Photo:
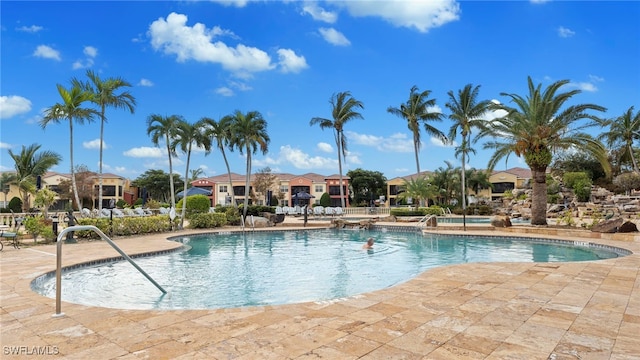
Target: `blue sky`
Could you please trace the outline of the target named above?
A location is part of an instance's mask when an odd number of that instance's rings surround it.
[[[139,102],[135,114],[109,108],[105,130],[104,171],[134,179],[149,169],[168,169],[167,155],[153,145],[146,133],[147,116],[179,114],[192,123],[205,116],[217,119],[234,111],[259,111],[267,121],[271,140],[268,155],[255,154],[253,171],[269,166],[274,172],[336,174],[338,170],[336,149],[332,132],[308,125],[312,117],[331,118],[330,98],[333,93],[347,91],[364,103],[363,120],[354,120],[345,126],[349,152],[342,172],[357,168],[380,171],[389,179],[416,173],[412,139],[405,121],[386,112],[406,101],[412,86],[429,91],[445,115],[448,90],[456,92],[467,84],[481,85],[480,98],[507,101],[502,92],[526,95],[527,75],[544,86],[563,78],[571,81],[567,88],[583,89],[573,103],[595,103],[608,108],[603,117],[617,117],[632,106],[640,107],[640,2],[522,1],[220,1],[0,2],[1,21],[0,114],[0,171],[14,170],[8,151],[19,152],[22,145],[41,144],[42,149],[58,152],[64,159],[53,171],[69,173],[69,123],[51,124],[44,130],[38,124],[45,109],[61,101],[55,84],[69,85],[70,78],[84,79],[87,68],[103,77],[122,77],[134,86],[129,89]],[[74,125],[74,162],[98,171],[99,122]],[[441,144],[424,133],[420,157],[421,170],[436,170],[448,161],[459,167],[453,147]],[[193,153],[190,169],[201,167],[207,177],[227,173],[220,153]],[[469,165],[485,169],[490,154],[479,143]],[[228,155],[232,171],[244,174],[245,160],[237,151]],[[183,175],[187,156],[181,153],[174,163],[174,170]],[[527,166],[513,156],[499,167]],[[447,119],[434,125],[447,134],[452,123]]]

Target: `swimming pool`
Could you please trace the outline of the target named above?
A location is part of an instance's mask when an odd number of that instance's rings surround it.
[[[466,221],[467,224],[489,224],[491,221],[491,217],[467,216]],[[438,223],[445,223],[462,224],[463,220],[462,216],[449,217],[443,216],[439,216],[437,219]],[[510,221],[514,224],[530,224],[530,220],[526,220],[521,218],[511,218]]]
[[[587,243],[579,243],[515,238],[423,235],[418,233],[323,229],[303,231],[276,231],[197,235],[175,239],[188,245],[190,249],[167,254],[136,259],[137,263],[170,293],[164,296],[126,261],[113,262],[71,269],[63,272],[62,300],[86,305],[130,309],[198,309],[252,306],[331,300],[389,287],[406,281],[430,268],[456,263],[509,261],[514,262],[544,262],[593,260],[611,258],[626,254],[609,248],[591,246]],[[32,282],[32,290],[49,297],[55,298],[55,276],[47,274]],[[373,250],[362,250],[361,246],[370,235],[377,239]]]

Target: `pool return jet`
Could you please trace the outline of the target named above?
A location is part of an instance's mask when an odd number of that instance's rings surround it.
[[[105,234],[95,226],[91,225],[78,225],[66,228],[59,233],[57,239],[56,264],[56,312],[52,317],[63,317],[65,314],[61,312],[61,275],[62,253],[62,240],[67,233],[84,230],[90,230],[96,233],[105,241],[110,245],[125,259],[130,263],[164,294],[168,292],[152,278],[138,265],[119,247]]]

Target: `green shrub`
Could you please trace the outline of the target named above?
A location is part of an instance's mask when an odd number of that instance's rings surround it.
[[[127,202],[122,199],[121,199],[116,202],[116,207],[121,209],[127,207],[129,204]]]
[[[398,216],[398,217],[403,216],[424,216],[426,212],[426,208],[412,209],[414,208],[392,208],[390,212],[391,215]]]
[[[587,173],[583,172],[566,172],[563,176],[563,181],[564,185],[568,188],[574,189],[577,183],[587,181],[591,184],[591,180]]]
[[[591,181],[587,179],[578,179],[573,185],[573,190],[576,196],[578,201],[582,202],[586,202],[590,200],[591,194]]]
[[[326,192],[322,194],[320,198],[320,204],[318,205],[325,207],[330,207],[331,205],[331,198],[329,194],[329,193]]]
[[[35,243],[39,235],[40,236],[49,241],[55,239],[55,235],[51,226],[42,216],[29,216],[24,219],[23,223],[27,232],[33,236],[33,237]]]
[[[559,199],[560,199],[560,195],[557,193],[553,193],[555,194],[548,194],[547,197],[547,203],[553,204],[557,204]]]
[[[18,197],[13,197],[9,202],[8,206],[7,207],[13,211],[18,213],[22,212],[22,204],[23,206],[22,200]]]
[[[212,228],[225,226],[227,222],[227,218],[225,213],[196,213],[198,214],[193,214],[189,220],[189,228]]]
[[[107,218],[84,218],[78,219],[78,225],[94,225],[108,236],[128,236],[133,235],[155,233],[171,231],[172,227],[171,219],[166,215],[158,215],[154,216],[114,218],[112,221]],[[79,238],[87,238],[96,239],[100,237],[93,231],[85,230],[75,232],[75,236]],[[173,229],[179,221],[179,218],[176,218],[173,223]]]
[[[186,212],[185,216],[188,220],[192,214],[201,213],[208,213],[211,206],[211,202],[208,196],[202,195],[193,195],[186,197]],[[176,211],[179,215],[181,213],[183,206],[183,201],[185,201],[185,197],[176,204]]]

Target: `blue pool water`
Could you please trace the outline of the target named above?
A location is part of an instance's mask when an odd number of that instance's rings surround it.
[[[430,268],[451,264],[475,262],[545,262],[594,260],[618,257],[618,253],[586,244],[562,243],[529,239],[426,235],[416,233],[349,230],[312,230],[306,231],[260,232],[198,235],[177,239],[189,246],[189,250],[135,259],[137,263],[170,293],[165,296],[126,261],[111,262],[64,271],[62,282],[62,300],[69,302],[95,306],[131,309],[190,309],[223,308],[330,300],[389,287],[406,281]],[[55,297],[55,277],[50,274],[37,279],[31,284],[34,290],[46,296]],[[360,247],[370,235],[375,238],[374,250],[364,250]]]

